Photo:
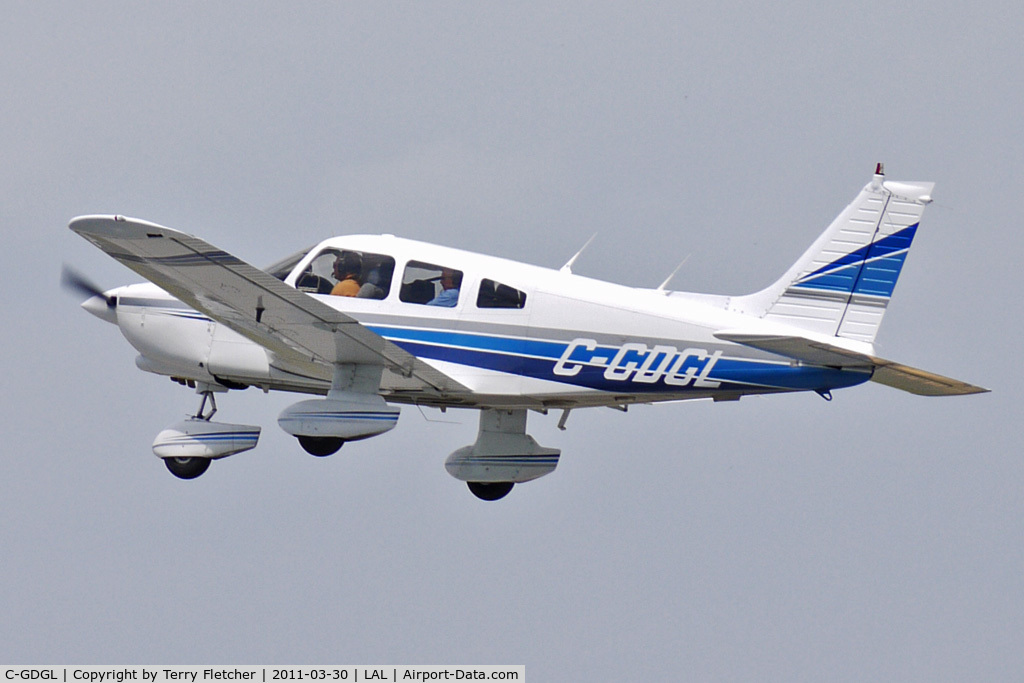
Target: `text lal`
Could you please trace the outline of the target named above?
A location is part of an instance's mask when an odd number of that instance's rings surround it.
[[[486,672],[480,671],[458,669],[453,671],[423,673],[408,669],[404,673],[401,680],[419,681],[428,679],[435,680],[442,678],[446,680],[487,680]],[[364,669],[358,679],[368,681],[383,681],[394,680],[385,669]]]

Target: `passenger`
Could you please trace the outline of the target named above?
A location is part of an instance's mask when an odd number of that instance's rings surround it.
[[[382,286],[382,277],[379,268],[373,268],[367,275],[364,283],[359,290],[357,296],[360,298],[384,299],[386,294]]]
[[[425,305],[445,307],[455,307],[458,300],[462,277],[462,272],[446,268],[442,270],[440,281],[443,290],[435,297]]]
[[[333,274],[338,281],[331,291],[331,295],[354,297],[358,295],[361,286],[358,279],[362,269],[361,255],[355,252],[346,251],[341,253],[335,260]]]

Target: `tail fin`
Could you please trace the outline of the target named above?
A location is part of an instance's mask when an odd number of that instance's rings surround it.
[[[930,202],[934,182],[886,182],[881,163],[871,181],[782,278],[761,292],[733,300],[734,307],[745,312],[812,332],[871,343],[875,338],[925,207]]]

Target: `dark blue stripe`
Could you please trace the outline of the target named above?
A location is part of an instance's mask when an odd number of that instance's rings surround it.
[[[793,285],[794,288],[817,289],[833,291],[891,297],[907,254],[906,250],[911,246],[919,224],[916,223],[874,243],[856,250],[809,274]]]
[[[577,386],[611,392],[629,394],[679,393],[706,393],[710,388],[691,386],[668,386],[661,380],[654,384],[609,380],[604,375],[606,368],[584,365],[574,377],[558,376],[553,373],[555,360],[511,356],[473,349],[458,349],[396,340],[397,345],[416,356]],[[857,385],[870,379],[871,371],[843,370],[815,367],[797,367],[736,359],[719,359],[708,378],[722,383],[718,390],[742,389],[751,385],[783,390],[799,390],[834,389]]]

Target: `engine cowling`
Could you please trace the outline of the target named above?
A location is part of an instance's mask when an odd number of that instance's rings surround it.
[[[197,418],[191,418],[169,426],[158,434],[152,445],[153,451],[159,458],[193,458],[216,459],[227,457],[254,448],[257,444],[261,431],[259,426],[220,423]]]
[[[394,428],[399,417],[400,408],[388,405],[380,395],[332,391],[327,398],[304,400],[290,406],[281,412],[278,419],[279,426],[286,432],[294,436],[332,438],[351,441],[377,436]]]

